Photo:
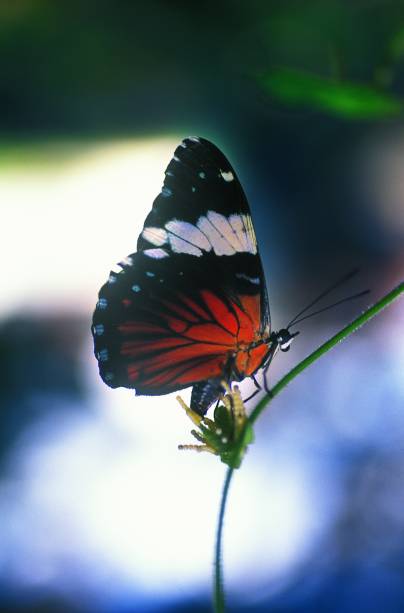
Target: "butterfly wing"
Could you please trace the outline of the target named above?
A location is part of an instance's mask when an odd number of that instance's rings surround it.
[[[160,395],[205,381],[240,378],[255,372],[265,357],[267,346],[262,344],[243,352],[237,351],[240,346],[247,346],[269,335],[270,322],[266,287],[247,200],[234,171],[225,157],[213,144],[203,139],[189,138],[181,143],[167,168],[163,189],[155,200],[138,240],[137,251],[125,260],[119,273],[111,272],[108,282],[101,289],[93,320],[95,352],[103,380],[112,387],[122,386],[136,389],[139,394]],[[207,393],[201,389],[200,396]]]

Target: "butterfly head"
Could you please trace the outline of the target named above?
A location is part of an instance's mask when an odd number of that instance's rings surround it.
[[[293,340],[299,333],[298,331],[292,333],[286,328],[280,330],[277,332],[272,333],[272,340],[280,350],[284,352],[289,351],[291,344]]]

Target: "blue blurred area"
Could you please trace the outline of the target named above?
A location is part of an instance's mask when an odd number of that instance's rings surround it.
[[[205,3],[202,7],[186,3],[76,3],[25,0],[0,5],[1,82],[0,87],[0,197],[4,233],[0,246],[4,272],[0,316],[0,611],[104,613],[211,611],[210,587],[217,508],[225,468],[214,457],[177,452],[177,444],[191,442],[190,425],[173,397],[137,398],[128,390],[110,390],[99,379],[90,336],[90,321],[97,294],[111,267],[133,250],[144,219],[161,185],[164,170],[178,141],[188,133],[208,137],[223,149],[237,170],[250,202],[268,282],[273,326],[278,329],[340,275],[359,265],[361,272],[335,299],[370,286],[372,294],[303,323],[291,351],[275,360],[269,375],[272,382],[402,279],[404,258],[404,133],[401,115],[346,117],[320,105],[294,104],[263,91],[258,76],[282,65],[325,78],[359,82],[402,100],[402,48],[404,16],[399,2],[352,3],[327,2]],[[225,525],[224,559],[229,611],[396,613],[404,610],[404,401],[403,305],[397,303],[310,368],[284,391],[256,425],[256,439],[233,483]]]

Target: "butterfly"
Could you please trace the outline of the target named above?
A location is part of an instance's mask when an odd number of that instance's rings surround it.
[[[285,329],[272,333],[266,285],[250,210],[245,194],[234,170],[225,156],[214,144],[203,138],[187,137],[177,148],[165,172],[164,184],[152,207],[137,242],[137,251],[121,262],[119,272],[111,272],[108,281],[102,286],[93,317],[92,331],[96,356],[103,381],[111,387],[133,388],[140,395],[161,395],[192,386],[191,409],[202,417],[223,392],[223,384],[253,376],[260,368],[268,366],[277,348],[287,351],[294,335]]]

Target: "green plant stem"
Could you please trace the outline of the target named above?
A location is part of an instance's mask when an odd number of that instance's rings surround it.
[[[271,399],[272,399],[294,379],[299,374],[323,355],[362,326],[401,295],[404,291],[404,283],[401,283],[389,293],[327,341],[308,356],[288,373],[271,389],[269,394],[265,395],[253,410],[249,418],[250,425],[253,425]]]
[[[271,400],[299,374],[304,371],[307,367],[340,342],[349,336],[404,293],[404,283],[401,283],[376,303],[330,339],[314,351],[282,378],[260,401],[251,413],[243,432],[240,436],[239,443],[235,451],[236,457],[243,453],[245,446],[245,437],[248,425],[253,425]],[[222,549],[223,524],[230,483],[235,469],[229,467],[225,478],[220,506],[216,536],[214,568],[214,607],[215,613],[225,613],[225,600],[223,582]]]
[[[233,468],[229,468],[227,471],[224,483],[219,512],[219,516],[217,529],[215,551],[215,559],[214,566],[215,570],[214,575],[214,610],[218,613],[224,613],[225,609],[225,603],[222,572],[222,541],[223,523],[231,478],[234,470]]]

